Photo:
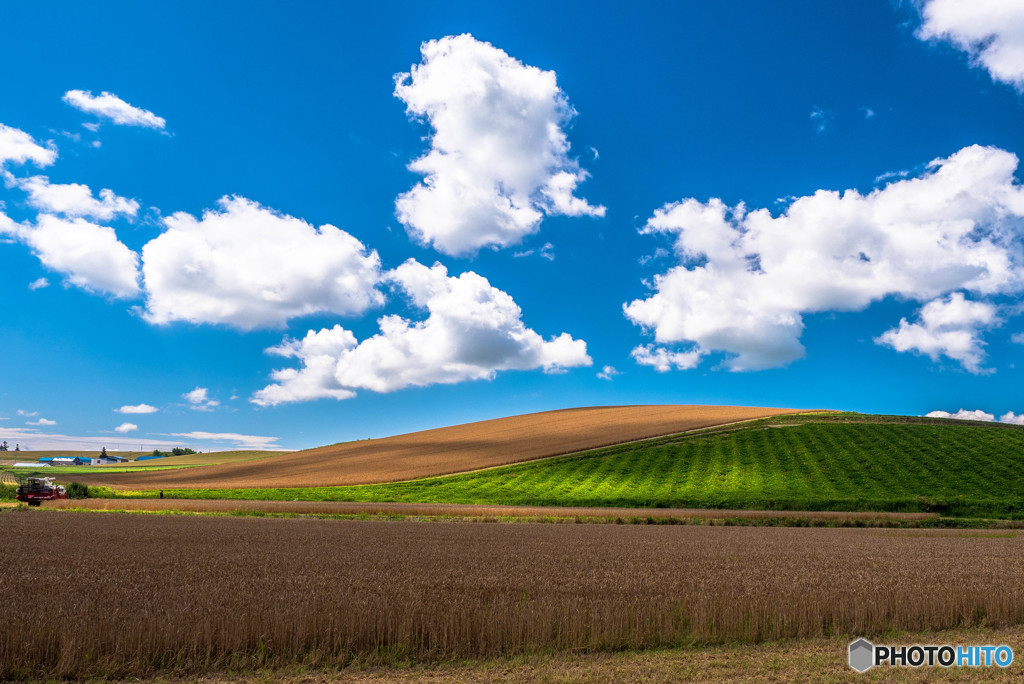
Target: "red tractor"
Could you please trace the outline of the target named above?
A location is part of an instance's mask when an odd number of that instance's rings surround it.
[[[69,498],[65,488],[59,485],[55,485],[51,477],[26,477],[16,490],[16,499],[26,503],[30,506],[40,506],[43,501],[48,500]]]

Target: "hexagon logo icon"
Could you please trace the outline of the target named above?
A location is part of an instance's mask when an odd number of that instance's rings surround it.
[[[873,666],[873,655],[874,649],[873,645],[864,638],[860,638],[849,645],[849,666],[861,674]]]

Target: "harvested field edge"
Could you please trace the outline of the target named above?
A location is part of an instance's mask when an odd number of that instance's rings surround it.
[[[714,682],[769,681],[778,683],[819,681],[860,683],[870,681],[929,682],[946,673],[959,682],[1019,682],[1020,665],[1005,668],[962,668],[954,674],[932,668],[888,668],[861,675],[849,668],[844,658],[849,641],[846,635],[748,644],[701,645],[617,651],[534,653],[516,656],[471,660],[459,659],[428,663],[408,662],[384,662],[370,658],[356,659],[344,667],[260,669],[243,674],[236,672],[206,672],[200,680],[206,684],[266,684],[270,682],[300,682],[304,684],[324,684],[337,682],[386,683],[490,682],[509,684],[544,682],[662,682],[691,681]],[[887,641],[903,644],[1010,645],[1016,653],[1024,652],[1024,627],[1000,629],[959,629],[934,632],[888,633]],[[123,680],[135,684],[192,684],[196,679],[162,675],[155,678]]]
[[[491,505],[334,502],[297,502],[218,500],[151,500],[93,499],[48,502],[46,508],[70,512],[99,512],[174,515],[200,515],[254,517],[302,517],[328,519],[372,519],[451,522],[562,523],[599,524],[706,525],[781,527],[877,527],[911,529],[1024,529],[1024,521],[940,517],[934,513],[921,513],[684,509],[563,508]]]
[[[424,504],[400,502],[367,503],[359,502],[223,500],[153,499],[82,499],[49,501],[45,507],[61,509],[78,508],[92,510],[145,510],[149,511],[172,510],[195,512],[221,512],[254,511],[266,513],[333,514],[398,514],[412,516],[470,516],[600,518],[614,517],[675,518],[750,518],[871,519],[922,520],[938,519],[937,513],[923,513],[806,511],[703,509],[644,509],[597,507],[563,507],[451,504]]]

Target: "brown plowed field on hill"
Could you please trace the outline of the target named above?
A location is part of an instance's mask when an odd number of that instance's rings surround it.
[[[103,474],[95,471],[74,478],[89,485],[101,484],[132,489],[317,487],[391,482],[477,470],[735,422],[802,411],[793,409],[689,405],[657,405],[566,409],[490,420],[378,439],[337,444],[248,462],[153,472]]]

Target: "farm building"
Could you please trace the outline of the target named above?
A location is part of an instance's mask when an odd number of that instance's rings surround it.
[[[39,465],[67,466],[72,465],[76,466],[81,465],[91,465],[94,459],[86,457],[43,457],[38,460]]]
[[[92,459],[87,457],[56,457],[52,460],[53,465],[92,465]]]
[[[164,456],[145,455],[147,456],[140,456],[135,459],[138,461],[152,460],[164,458]]]

